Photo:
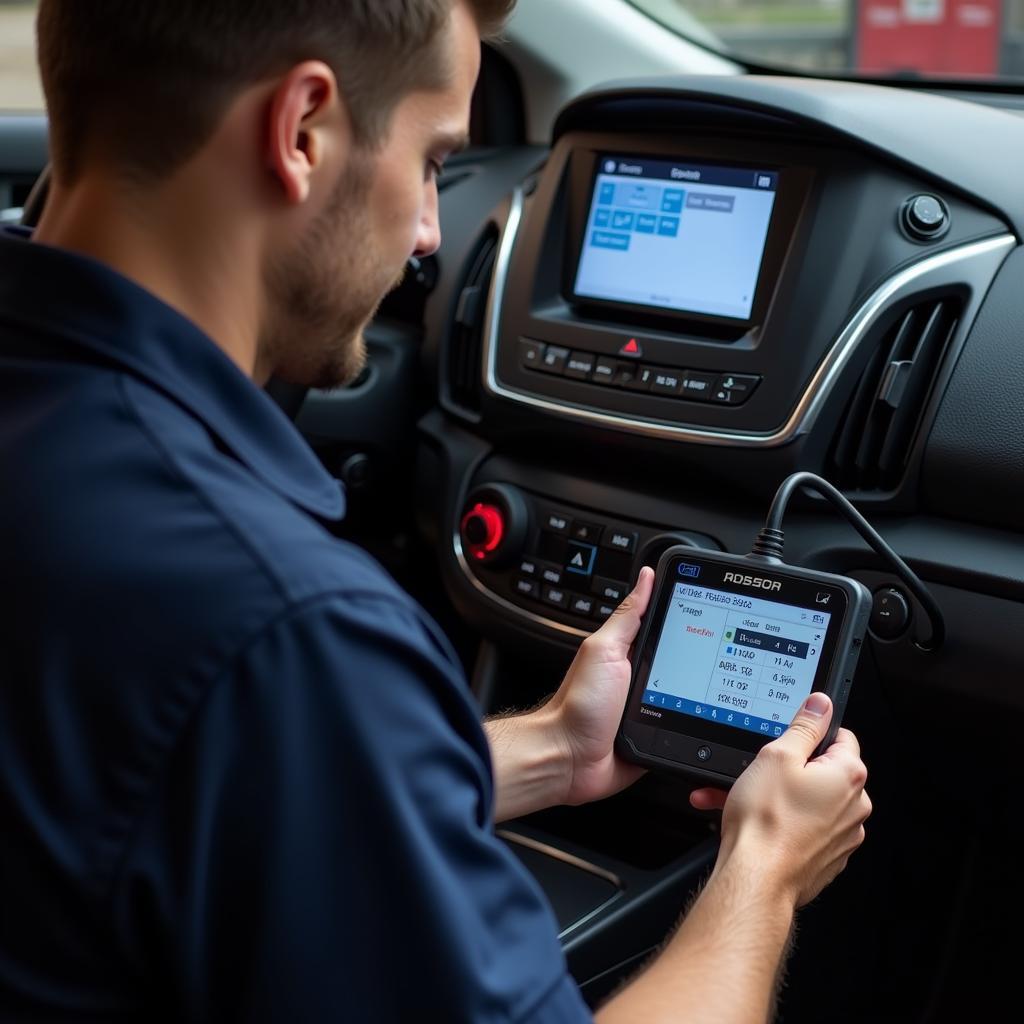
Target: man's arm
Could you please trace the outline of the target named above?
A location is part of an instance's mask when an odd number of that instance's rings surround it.
[[[485,722],[494,768],[496,794],[495,815],[498,822],[558,804],[582,804],[607,797],[629,786],[644,774],[643,769],[620,760],[614,752],[614,740],[628,692],[630,677],[629,648],[638,631],[653,589],[654,571],[644,567],[633,591],[599,630],[584,641],[557,693],[541,707],[525,714],[497,717]]]
[[[677,932],[651,965],[612,999],[597,1016],[598,1024],[685,1022],[689,1024],[762,1024],[771,1017],[776,987],[796,909],[811,900],[844,868],[850,855],[861,844],[871,803],[863,789],[866,775],[854,734],[842,729],[832,747],[813,762],[807,760],[827,731],[833,707],[826,696],[814,694],[782,737],[764,748],[728,796],[708,789],[695,792],[692,802],[703,807],[724,804],[722,847],[712,876]]]
[[[462,679],[411,607],[386,595],[349,593],[315,599],[271,621],[207,688],[163,762],[154,767],[154,781],[118,874],[112,902],[120,948],[145,985],[151,1017],[253,1024],[287,1021],[404,1021],[408,1020],[568,1022],[590,1019],[580,995],[567,975],[551,914],[511,849],[495,838],[486,745]]]
[[[688,1024],[735,1024],[770,1020],[777,980],[794,918],[794,900],[761,873],[756,849],[719,862],[705,888],[661,954],[597,1014],[597,1024],[681,1022]]]
[[[690,801],[701,810],[724,809],[721,851],[706,887],[662,953],[599,1013],[599,1024],[713,1021],[717,1024],[763,1022],[770,1016],[778,975],[797,908],[810,900],[844,868],[847,859],[862,841],[871,804],[864,790],[866,775],[855,736],[844,729],[822,757],[808,761],[828,729],[833,707],[824,694],[813,694],[781,738],[765,746],[728,795],[712,788],[694,791]],[[614,738],[627,694],[630,672],[628,652],[652,592],[653,572],[644,570],[633,593],[604,627],[584,642],[560,689],[548,703],[525,715],[491,720],[486,727],[495,767],[498,821],[557,803],[581,803],[615,793],[643,773],[614,756]]]

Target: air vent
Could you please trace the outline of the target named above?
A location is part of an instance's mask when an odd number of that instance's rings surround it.
[[[482,367],[482,344],[488,296],[493,275],[498,243],[498,230],[491,225],[481,239],[468,262],[466,275],[456,306],[449,334],[446,369],[449,400],[456,410],[471,419],[478,420],[481,407]]]
[[[829,478],[843,490],[855,492],[888,491],[897,487],[901,481],[944,355],[956,328],[962,305],[958,298],[948,296],[917,304],[901,316],[880,338],[846,411],[834,445],[829,468]]]

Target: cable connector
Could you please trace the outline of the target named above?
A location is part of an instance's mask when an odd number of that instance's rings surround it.
[[[760,529],[749,556],[763,558],[774,561],[781,561],[784,551],[784,532],[780,529],[765,527]]]
[[[791,497],[802,487],[815,492],[832,504],[848,521],[873,550],[887,563],[895,574],[903,581],[922,607],[931,627],[930,635],[923,641],[914,641],[919,650],[931,653],[938,650],[944,642],[945,628],[942,612],[934,598],[910,567],[882,538],[845,496],[829,482],[809,472],[799,472],[788,477],[779,488],[769,510],[765,526],[761,529],[751,552],[752,556],[777,560],[781,558],[783,547],[782,520]]]

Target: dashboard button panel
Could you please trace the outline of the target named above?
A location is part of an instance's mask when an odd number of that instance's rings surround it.
[[[474,509],[481,494],[502,493],[517,510],[509,521],[529,526],[517,534],[520,546],[508,559],[495,563],[464,557],[462,568],[484,588],[499,599],[548,624],[568,625],[578,636],[594,630],[611,615],[626,596],[642,562],[641,555],[666,532],[663,527],[647,526],[609,517],[604,512],[561,504],[507,484],[484,484],[470,491],[466,512]],[[691,542],[706,547],[718,547],[713,540],[695,535]],[[678,542],[687,543],[689,539],[681,535]]]
[[[519,342],[520,364],[524,369],[540,373],[555,374],[608,388],[651,393],[659,396],[726,405],[741,405],[750,398],[762,380],[760,376],[748,374],[735,374],[650,365],[640,365],[581,350],[570,350],[528,338],[521,338]]]

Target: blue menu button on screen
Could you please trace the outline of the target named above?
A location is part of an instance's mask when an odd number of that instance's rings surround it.
[[[674,237],[678,236],[680,220],[678,217],[661,217],[659,221],[658,235],[668,237]]]
[[[652,234],[656,233],[658,217],[650,214],[637,214],[635,224],[636,231],[640,233]]]
[[[685,193],[681,190],[666,190],[663,195],[661,208],[664,213],[678,213],[682,211],[684,197]]]
[[[607,227],[610,225],[611,215],[611,210],[607,208],[601,207],[596,210],[594,221],[594,227]]]
[[[618,251],[628,251],[630,243],[630,235],[626,234],[620,234],[604,231],[594,231],[591,240],[591,245],[596,248],[608,249]]]

